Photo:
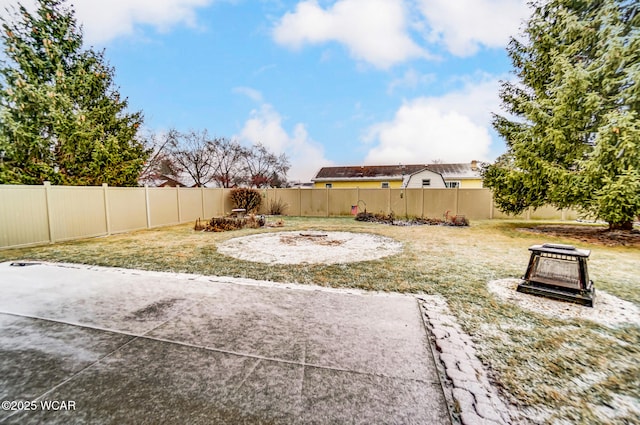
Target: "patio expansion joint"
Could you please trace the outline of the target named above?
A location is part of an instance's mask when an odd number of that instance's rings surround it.
[[[381,378],[425,384],[433,385],[434,384],[438,385],[441,383],[428,380],[405,377],[393,376],[386,374],[317,364],[300,361],[288,360],[248,353],[244,353],[230,350],[183,342],[147,335],[152,331],[157,329],[165,324],[173,318],[167,320],[152,329],[148,330],[143,333],[136,333],[96,326],[18,313],[4,311],[0,311],[0,315],[2,314],[36,320],[43,321],[92,330],[131,337],[129,341],[110,352],[56,386],[38,397],[42,397],[55,389],[68,382],[76,376],[103,360],[119,351],[123,348],[138,340],[145,340],[181,346],[183,347],[213,352],[254,359],[259,361],[265,361],[298,366],[305,368],[312,368],[337,372],[352,373],[365,376],[373,376]]]
[[[35,397],[34,397],[32,401],[39,401],[45,398],[45,397],[74,379],[106,358],[109,357],[137,339],[134,335],[126,335],[131,337],[128,341],[107,353],[79,370],[52,387]],[[49,319],[13,313],[4,312],[0,312],[2,314],[14,316],[55,323],[63,324],[77,327],[90,328],[85,326],[77,325]],[[12,417],[24,412],[20,410],[16,410],[4,418],[0,419],[0,423],[3,423]],[[97,331],[101,329],[93,329]]]

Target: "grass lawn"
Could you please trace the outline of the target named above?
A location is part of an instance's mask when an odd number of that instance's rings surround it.
[[[24,259],[70,262],[150,270],[194,273],[374,290],[438,294],[444,297],[463,328],[473,339],[480,357],[490,370],[493,381],[506,398],[530,418],[555,423],[623,424],[640,423],[636,413],[640,410],[640,322],[611,328],[586,320],[563,320],[550,318],[502,301],[487,291],[487,282],[495,279],[520,277],[526,269],[530,245],[548,242],[565,243],[592,250],[588,269],[598,291],[602,290],[640,306],[640,249],[631,247],[610,247],[522,231],[522,227],[529,227],[538,223],[494,220],[474,222],[468,227],[423,226],[403,227],[357,222],[351,218],[305,218],[285,217],[285,228],[212,233],[194,232],[190,224],[45,246],[0,251],[0,261]],[[228,239],[255,233],[306,229],[365,232],[391,237],[405,244],[403,253],[380,260],[340,265],[268,265],[238,260],[217,254],[216,245]]]

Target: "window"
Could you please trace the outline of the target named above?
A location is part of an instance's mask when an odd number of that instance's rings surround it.
[[[325,186],[325,188],[329,189],[332,188],[332,183],[326,183]]]
[[[381,188],[389,188],[389,182],[382,182],[381,184]]]
[[[460,182],[458,181],[449,181],[444,183],[447,188],[459,188],[460,186]]]
[[[422,185],[423,189],[425,187],[430,187],[431,185],[431,180],[429,179],[422,179]]]

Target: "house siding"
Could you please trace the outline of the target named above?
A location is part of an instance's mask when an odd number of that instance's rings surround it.
[[[445,188],[445,182],[441,175],[437,173],[425,169],[410,176],[406,188],[423,188],[422,182],[425,178],[430,180],[430,186],[427,188]]]

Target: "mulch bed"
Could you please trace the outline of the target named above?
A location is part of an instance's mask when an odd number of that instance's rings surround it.
[[[578,240],[579,241],[597,245],[612,246],[625,246],[640,247],[640,230],[635,229],[631,231],[609,231],[607,227],[593,226],[552,225],[538,226],[520,229],[521,231],[544,234],[559,237]]]
[[[395,217],[394,213],[388,214],[377,213],[375,214],[364,211],[357,214],[354,220],[359,221],[385,224],[399,226],[428,225],[466,226],[469,226],[469,221],[463,216],[451,216],[446,219],[426,218],[422,217],[402,218]]]

